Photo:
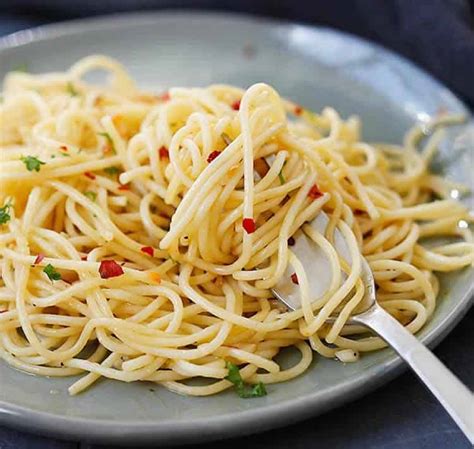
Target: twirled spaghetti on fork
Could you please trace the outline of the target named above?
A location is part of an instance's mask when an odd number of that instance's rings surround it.
[[[159,383],[174,392],[191,395],[211,395],[242,381],[256,385],[245,396],[265,395],[263,384],[285,381],[303,373],[311,364],[314,352],[348,362],[358,359],[359,353],[383,348],[385,342],[341,318],[332,325],[326,324],[320,310],[347,318],[364,297],[359,264],[346,265],[331,243],[335,226],[343,233],[353,256],[364,254],[374,272],[379,303],[415,334],[435,312],[438,282],[434,272],[458,270],[474,262],[474,242],[468,226],[474,219],[460,202],[449,197],[451,188],[463,189],[431,173],[428,166],[441,136],[443,118],[432,123],[433,134],[420,150],[421,128],[415,127],[407,135],[402,146],[361,142],[358,118],[352,117],[345,121],[330,107],[318,115],[281,98],[271,86],[257,83],[245,91],[225,84],[202,88],[173,88],[160,96],[140,91],[117,61],[101,56],[92,56],[79,61],[66,72],[37,75],[13,72],[5,80],[0,115],[0,356],[12,366],[31,373],[48,376],[84,375],[69,388],[72,395],[84,390],[102,376],[127,382],[145,380]],[[310,237],[325,250],[334,271],[330,289],[319,299],[303,294],[301,310],[287,311],[272,297],[271,290],[285,271],[290,260],[295,272],[287,282],[304,282],[305,270],[291,252],[294,234],[323,209],[331,218],[326,236],[313,231]],[[297,347],[302,355],[297,365],[283,370],[273,358],[288,345]],[[110,72],[110,82],[102,87],[83,81],[84,74],[97,68]],[[457,240],[429,249],[419,242],[423,237],[452,236]],[[185,381],[200,377],[212,379],[203,386]]]

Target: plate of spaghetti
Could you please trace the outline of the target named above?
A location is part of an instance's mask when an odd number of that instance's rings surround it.
[[[0,130],[0,417],[3,422],[63,436],[122,442],[188,442],[259,431],[319,413],[365,393],[400,372],[401,362],[382,340],[361,327],[337,321],[337,326],[317,319],[320,310],[349,313],[357,306],[359,273],[334,252],[330,293],[309,300],[307,311],[286,309],[271,293],[295,257],[291,250],[302,226],[324,210],[332,227],[344,227],[351,251],[365,256],[375,276],[378,303],[427,344],[439,341],[469,308],[473,290],[474,242],[471,229],[473,129],[466,108],[445,88],[405,60],[364,41],[331,30],[217,14],[162,13],[94,19],[18,33],[0,41],[0,73],[3,79]],[[316,243],[331,247],[331,237],[318,233]],[[299,282],[292,274],[285,282]]]

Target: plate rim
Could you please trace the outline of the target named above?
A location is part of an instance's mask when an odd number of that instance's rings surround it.
[[[407,368],[399,356],[393,353],[388,360],[377,365],[378,372],[368,377],[363,372],[339,384],[338,388],[329,390],[321,394],[295,398],[259,408],[221,415],[213,418],[195,418],[184,421],[171,420],[158,422],[127,421],[118,423],[111,419],[100,419],[65,416],[33,409],[0,400],[0,423],[25,430],[62,438],[121,444],[151,442],[156,443],[181,444],[199,441],[207,441],[259,432],[291,424],[337,407],[372,391],[391,380]],[[39,41],[44,41],[88,31],[120,28],[124,24],[130,24],[131,19],[136,23],[151,24],[166,16],[181,18],[210,18],[285,26],[298,26],[312,30],[326,31],[380,51],[383,57],[390,57],[413,69],[451,97],[462,112],[470,117],[470,111],[463,101],[440,81],[413,62],[379,44],[352,34],[329,27],[306,24],[299,22],[234,12],[171,9],[140,12],[116,13],[53,23],[15,32],[0,38],[0,56],[4,51]],[[448,312],[447,316],[421,338],[422,343],[432,347],[439,343],[456,325],[472,306],[474,293],[474,279],[460,299]]]

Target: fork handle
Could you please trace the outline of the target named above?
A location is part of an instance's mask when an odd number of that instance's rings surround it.
[[[460,428],[472,444],[474,444],[474,395],[442,362],[395,319],[381,307],[376,305],[365,312],[353,317],[352,320],[368,327],[374,331],[394,349],[402,357],[438,400]]]

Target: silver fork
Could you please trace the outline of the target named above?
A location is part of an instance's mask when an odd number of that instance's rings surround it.
[[[348,323],[363,325],[373,330],[394,349],[418,376],[448,412],[472,444],[474,444],[474,400],[472,392],[454,376],[440,360],[376,302],[374,278],[368,263],[361,255],[362,262],[362,277],[365,287],[365,297],[363,301],[368,306],[365,310],[351,316]],[[330,266],[324,252],[305,234],[300,231],[295,240],[295,244],[291,249],[302,263],[306,271],[310,290],[313,298],[321,297],[328,289],[332,275]],[[292,272],[289,266],[285,273],[273,290],[274,295],[293,311],[301,307],[299,287],[290,281]],[[334,245],[337,252],[349,263],[351,262],[349,251],[342,233],[336,228],[334,234]],[[321,212],[310,224],[314,229],[324,235],[329,220],[325,212]],[[334,318],[330,316],[326,322],[334,322]]]

